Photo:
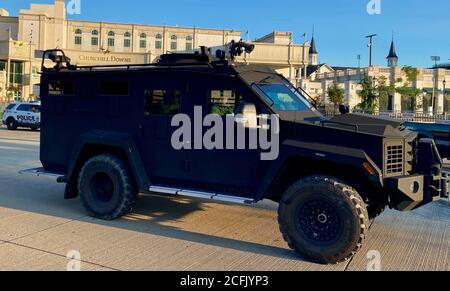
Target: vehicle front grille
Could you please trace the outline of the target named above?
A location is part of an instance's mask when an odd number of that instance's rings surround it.
[[[404,147],[403,143],[389,143],[385,145],[385,155],[386,159],[385,166],[385,175],[389,177],[398,175],[402,175],[404,172],[404,167],[405,163],[404,158]]]

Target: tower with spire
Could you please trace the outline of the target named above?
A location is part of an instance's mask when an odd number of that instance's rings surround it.
[[[313,31],[313,33],[310,46],[309,53],[309,61],[310,65],[318,65],[318,52],[316,46],[315,38],[315,34]]]
[[[387,57],[388,63],[388,67],[397,67],[398,65],[398,59],[399,59],[397,55],[394,40],[394,38],[392,38],[391,46],[390,49],[389,54]]]

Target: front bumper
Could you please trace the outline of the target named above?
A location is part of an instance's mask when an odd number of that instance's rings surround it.
[[[411,211],[434,201],[440,200],[442,198],[448,198],[450,181],[447,174],[443,174],[438,176],[433,176],[415,175],[391,178],[387,179],[386,184],[391,193],[391,202],[394,208],[401,211]]]

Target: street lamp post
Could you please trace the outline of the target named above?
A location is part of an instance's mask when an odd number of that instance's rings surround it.
[[[368,46],[370,51],[369,54],[369,67],[372,67],[373,48],[373,38],[377,36],[377,34],[372,34],[365,37],[369,39],[369,44]]]

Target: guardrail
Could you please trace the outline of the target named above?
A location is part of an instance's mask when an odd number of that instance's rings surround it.
[[[413,113],[391,112],[382,112],[370,113],[362,111],[353,111],[353,113],[365,114],[368,115],[394,119],[402,121],[415,122],[423,122],[432,123],[441,122],[450,123],[450,113],[439,114],[419,113]],[[328,118],[332,118],[340,113],[335,113],[331,111],[321,112]]]

